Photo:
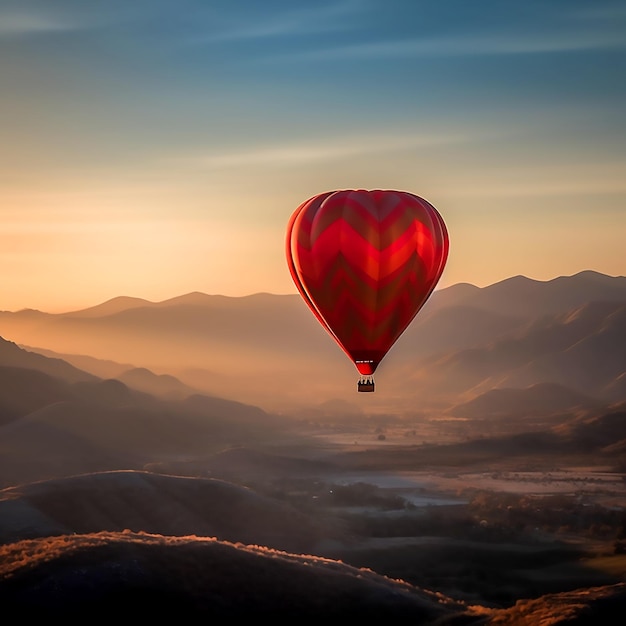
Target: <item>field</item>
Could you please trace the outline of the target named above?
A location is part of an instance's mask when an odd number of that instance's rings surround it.
[[[298,481],[292,501],[308,511],[332,519],[347,532],[343,541],[329,540],[320,543],[318,553],[441,592],[461,600],[506,607],[523,598],[536,598],[545,594],[626,581],[626,480],[610,466],[589,464],[587,455],[543,456],[539,459],[530,454],[484,458],[482,452],[463,447],[463,462],[455,465],[444,446],[415,443],[416,436],[400,428],[384,428],[385,437],[371,424],[358,431],[353,428],[324,428],[315,435],[326,459],[341,458],[341,469],[309,483]],[[460,443],[454,436],[442,437],[453,445]],[[420,469],[406,470],[411,462]]]

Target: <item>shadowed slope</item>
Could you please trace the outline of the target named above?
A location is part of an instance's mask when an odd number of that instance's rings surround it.
[[[454,416],[471,418],[510,417],[522,418],[539,414],[544,415],[556,412],[572,411],[579,408],[589,409],[600,406],[598,402],[587,396],[567,387],[551,383],[540,383],[524,389],[504,388],[490,390],[465,403],[460,404],[452,408],[449,413]]]
[[[129,530],[171,535],[196,534],[293,551],[310,551],[318,539],[330,532],[284,502],[260,495],[252,490],[217,479],[177,477],[138,471],[118,471],[83,475],[25,485],[0,491],[0,542],[7,543],[23,539],[65,534]]]
[[[416,396],[447,398],[448,402],[455,397],[468,399],[496,388],[523,388],[542,383],[553,383],[574,389],[581,393],[603,400],[622,400],[615,395],[619,387],[616,382],[626,369],[626,352],[623,348],[626,335],[626,300],[619,302],[589,302],[566,313],[539,318],[510,333],[504,334],[492,342],[454,352],[448,352],[428,360],[420,367],[414,367],[408,374],[411,389]]]
[[[58,379],[52,377],[42,372],[30,369],[0,366],[0,425],[9,423],[18,418],[54,403],[70,399],[74,396],[69,385]]]

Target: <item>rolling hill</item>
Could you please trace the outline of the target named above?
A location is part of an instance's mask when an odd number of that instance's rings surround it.
[[[418,624],[434,624],[437,619],[463,611],[466,607],[449,599],[376,574],[369,570],[355,568],[332,560],[198,537],[171,537],[147,534],[101,532],[96,534],[76,535],[19,542],[0,548],[0,600],[6,610],[26,618],[64,619],[97,614],[97,619],[116,620],[122,615],[160,621],[165,617],[184,621],[208,618],[230,619],[267,617],[282,623],[295,619],[344,618],[408,619]]]
[[[25,619],[79,619],[118,620],[121,616],[161,621],[165,618],[177,620],[268,618],[279,624],[328,618],[352,620],[400,620],[423,626],[467,625],[519,626],[523,624],[601,624],[608,626],[621,625],[626,604],[626,587],[624,583],[548,595],[530,600],[522,599],[512,607],[504,609],[466,604],[412,585],[334,560],[193,536],[174,537],[126,531],[121,533],[106,532],[28,540],[0,547],[0,600],[5,611]]]
[[[261,545],[281,550],[314,553],[315,544],[323,537],[331,537],[331,529],[298,511],[284,502],[261,495],[247,488],[213,478],[192,478],[158,474],[150,472],[125,470],[120,471],[85,474],[17,486],[0,491],[0,544],[59,535],[86,534],[102,531],[121,532],[125,530],[177,536],[196,534],[233,542]]]

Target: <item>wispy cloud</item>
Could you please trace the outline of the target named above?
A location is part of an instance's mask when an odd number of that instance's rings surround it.
[[[253,165],[268,166],[295,166],[307,163],[329,161],[374,153],[378,154],[430,146],[470,142],[472,138],[468,133],[447,133],[446,134],[389,136],[346,137],[323,143],[297,143],[289,145],[268,146],[235,152],[197,155],[176,160],[205,168],[230,168]]]
[[[480,55],[503,55],[582,51],[586,50],[620,48],[626,47],[626,38],[623,32],[601,32],[525,35],[491,35],[481,36],[471,35],[448,37],[429,37],[390,41],[365,43],[333,47],[290,54],[288,58],[293,61],[310,60],[355,60],[420,57],[446,57]]]
[[[66,31],[75,29],[78,25],[67,20],[61,19],[42,13],[15,11],[0,11],[0,36],[23,36],[54,32]]]
[[[204,36],[196,37],[193,41],[206,43],[217,42],[240,41],[278,37],[325,33],[341,31],[354,27],[352,20],[358,14],[362,7],[357,0],[345,0],[341,2],[332,2],[324,4],[317,3],[274,14],[263,14],[259,16],[252,16],[247,24],[241,25],[242,18],[239,13],[230,21],[224,21],[219,32],[209,33]]]

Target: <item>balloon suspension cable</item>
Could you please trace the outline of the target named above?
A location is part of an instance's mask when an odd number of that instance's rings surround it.
[[[374,379],[372,375],[362,375],[359,379],[357,385],[358,392],[375,392],[375,386]]]

